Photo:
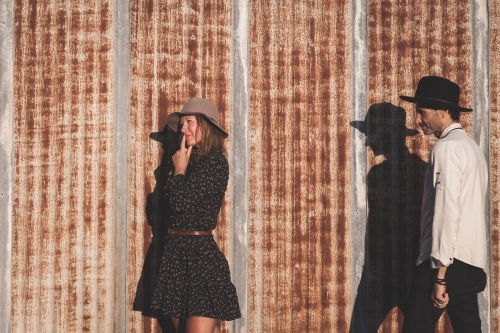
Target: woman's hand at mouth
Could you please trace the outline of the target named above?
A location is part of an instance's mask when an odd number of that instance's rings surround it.
[[[187,148],[185,146],[185,142],[186,140],[185,135],[183,135],[181,141],[179,150],[172,156],[172,160],[174,165],[174,175],[183,174],[186,172],[190,157],[192,149],[192,145]]]

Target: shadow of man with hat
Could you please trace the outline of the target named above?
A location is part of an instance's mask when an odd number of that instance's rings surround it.
[[[373,166],[367,174],[367,185],[368,213],[365,238],[365,261],[353,311],[350,332],[377,332],[389,312],[397,306],[404,314],[408,299],[407,295],[418,252],[420,213],[426,164],[418,155],[410,153],[406,145],[406,137],[417,135],[418,131],[406,127],[406,111],[402,108],[386,102],[371,105],[364,120],[350,122],[352,126],[366,135],[366,145],[375,155],[386,159],[382,162]]]

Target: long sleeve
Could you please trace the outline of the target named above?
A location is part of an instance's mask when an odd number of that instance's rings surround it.
[[[218,216],[224,197],[228,182],[229,174],[229,168],[228,163],[224,155],[220,153],[215,153],[202,158],[184,175],[178,175],[174,177],[167,182],[166,191],[167,200],[171,214],[168,219],[170,224],[169,227],[178,230],[207,230],[214,229],[217,223]]]
[[[425,178],[424,193],[421,218],[421,229],[420,252],[417,264],[421,264],[424,260],[431,259],[431,264],[434,268],[451,265],[455,258],[477,267],[485,268],[487,257],[487,245],[485,210],[485,201],[488,182],[488,168],[483,154],[476,143],[464,132],[459,123],[454,123],[444,131],[432,150],[427,171]]]
[[[447,266],[452,263],[455,252],[457,240],[457,232],[459,227],[460,217],[460,201],[462,190],[462,172],[459,158],[456,151],[449,145],[444,144],[436,146],[431,155],[431,161],[433,168],[433,181],[435,188],[435,199],[434,214],[432,226],[432,248],[431,257],[439,261],[442,265]]]

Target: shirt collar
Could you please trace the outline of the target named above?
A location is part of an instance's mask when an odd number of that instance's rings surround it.
[[[445,137],[451,131],[457,129],[462,129],[462,127],[460,123],[453,123],[447,127],[441,134],[439,138],[440,139]]]

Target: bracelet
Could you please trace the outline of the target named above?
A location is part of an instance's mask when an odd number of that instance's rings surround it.
[[[444,279],[435,278],[435,283],[440,285],[444,285],[445,287],[446,283],[446,279],[442,278]]]

